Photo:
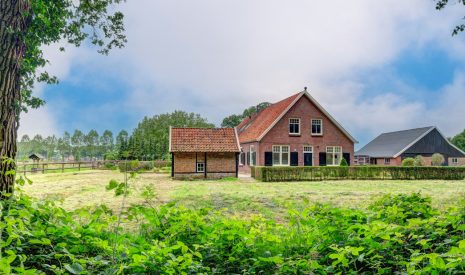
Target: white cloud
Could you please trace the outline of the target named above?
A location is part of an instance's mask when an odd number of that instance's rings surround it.
[[[18,138],[20,139],[22,135],[27,134],[32,138],[34,135],[39,134],[43,136],[46,136],[55,134],[56,135],[61,133],[58,130],[56,119],[52,112],[50,110],[48,106],[45,106],[38,109],[33,109],[26,113],[21,114],[20,126],[18,132]]]
[[[177,0],[167,1],[140,0],[128,2],[122,6],[126,19],[126,28],[129,42],[124,50],[112,52],[110,56],[101,58],[85,49],[68,51],[68,56],[54,56],[56,51],[51,51],[52,64],[61,78],[72,77],[70,66],[78,62],[96,75],[101,72],[116,75],[128,84],[131,89],[115,109],[148,115],[180,109],[198,112],[217,123],[225,116],[262,101],[276,101],[308,86],[312,94],[340,120],[353,134],[374,135],[381,131],[412,127],[430,122],[421,113],[427,109],[422,98],[406,100],[403,93],[417,89],[401,82],[397,83],[398,90],[373,93],[366,88],[367,75],[390,65],[404,50],[415,51],[434,44],[456,58],[465,61],[465,43],[462,37],[451,38],[450,31],[461,17],[460,10],[453,7],[437,13],[434,8],[434,1],[412,0],[369,1],[365,0],[346,1],[340,0],[329,1],[227,0]],[[458,98],[460,92],[447,92],[453,88],[445,88],[441,105],[434,107],[438,115]],[[447,132],[456,128],[449,119],[435,119],[428,117]]]

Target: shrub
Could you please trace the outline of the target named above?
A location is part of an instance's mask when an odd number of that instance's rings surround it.
[[[433,167],[434,166],[442,166],[444,164],[445,160],[444,156],[442,154],[436,153],[434,154],[433,154],[431,159]]]
[[[349,166],[345,158],[342,158],[340,162],[340,166],[346,167]]]
[[[414,167],[410,166],[406,167],[388,166],[359,166],[345,167],[337,166],[315,167],[270,167],[256,166],[251,169],[252,177],[266,182],[287,181],[308,181],[331,180],[354,179],[372,179],[413,180],[435,179],[452,180],[459,180],[465,178],[465,167]]]
[[[425,164],[424,158],[421,155],[417,155],[414,159],[414,166],[420,167],[418,166],[424,166]]]
[[[416,159],[412,158],[408,157],[410,158],[404,158],[406,159],[402,160],[402,166],[406,167],[413,166],[414,166],[415,162],[415,160]]]

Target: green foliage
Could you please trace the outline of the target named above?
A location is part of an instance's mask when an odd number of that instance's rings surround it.
[[[449,0],[436,0],[436,9],[439,10],[443,9],[449,4]],[[465,24],[458,24],[460,25],[456,25],[452,32],[452,35],[457,35],[462,32],[465,31]],[[458,0],[453,2],[455,3],[453,4],[461,4],[462,6],[465,5],[465,0]]]
[[[244,118],[251,116],[256,113],[262,110],[272,104],[268,102],[263,102],[261,103],[260,103],[256,106],[252,106],[244,110],[243,113],[238,115],[234,114],[224,118],[221,125],[223,127],[228,127],[233,128],[237,126],[241,123]]]
[[[14,30],[18,32],[18,43],[25,43],[24,59],[21,65],[21,82],[23,111],[28,107],[37,108],[45,102],[31,95],[35,82],[43,82],[49,84],[57,83],[57,78],[45,72],[38,72],[48,63],[43,54],[43,46],[63,41],[75,46],[80,46],[86,39],[99,48],[99,53],[106,54],[113,48],[122,48],[126,40],[123,23],[123,14],[115,9],[115,4],[123,3],[123,0],[80,1],[64,0],[51,1],[45,0],[33,0],[24,5],[23,18],[25,25],[24,31]],[[64,51],[64,47],[59,50]]]
[[[465,151],[465,130],[463,131],[452,138],[451,141],[453,144],[463,151]]]
[[[153,161],[145,161],[131,160],[129,161],[122,161],[118,163],[118,167],[121,172],[130,171],[141,172],[154,170],[155,166]]]
[[[424,159],[421,155],[417,155],[414,159],[414,166],[423,166],[425,165],[425,161]]]
[[[444,164],[445,160],[444,156],[442,154],[436,153],[432,155],[432,157],[431,161],[433,166],[442,166]]]
[[[398,274],[453,274],[462,272],[465,267],[465,241],[463,236],[465,217],[465,203],[459,203],[454,207],[441,212],[432,208],[430,200],[417,194],[407,195],[386,196],[375,202],[365,211],[320,204],[308,204],[301,209],[289,208],[287,217],[279,222],[256,215],[245,217],[228,214],[227,210],[215,211],[207,208],[191,209],[172,203],[152,207],[137,205],[129,207],[118,217],[105,206],[68,212],[47,200],[34,200],[18,193],[14,200],[1,202],[3,216],[0,225],[1,236],[0,241],[1,251],[0,270],[2,274],[164,274]],[[143,193],[148,203],[156,197],[156,193],[148,186]],[[115,181],[111,184],[113,190],[122,184]],[[116,225],[120,225],[118,235],[113,230]]]
[[[418,167],[404,166],[400,167],[394,166],[354,166],[350,167],[336,166],[314,167],[270,167],[254,166],[251,171],[252,177],[266,182],[289,181],[308,181],[331,180],[356,179],[407,180],[441,179],[446,180],[458,180],[465,179],[465,167]]]
[[[345,158],[342,158],[340,164],[340,166],[346,167],[349,166]]]
[[[188,127],[213,128],[214,124],[208,123],[207,119],[203,118],[198,114],[191,113],[187,113],[183,111],[174,111],[176,112],[157,115],[150,118],[146,117],[141,121],[133,132],[131,136],[125,135],[121,141],[116,141],[122,145],[119,147],[120,155],[123,155],[123,152],[127,152],[127,158],[131,159],[148,160],[162,159],[165,160],[169,158],[169,127]]]
[[[402,162],[402,166],[405,167],[410,167],[415,166],[415,159],[410,157],[403,159]]]

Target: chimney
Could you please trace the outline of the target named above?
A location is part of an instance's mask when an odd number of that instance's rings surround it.
[[[304,87],[304,91],[307,92],[307,87]]]

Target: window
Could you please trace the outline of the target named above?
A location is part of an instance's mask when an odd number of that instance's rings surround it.
[[[451,161],[452,165],[458,165],[458,158],[452,158]]]
[[[203,162],[199,162],[198,161],[197,166],[196,172],[200,173],[201,172],[205,172],[205,163]]]
[[[289,147],[288,145],[275,145],[272,147],[273,155],[273,165],[276,166],[285,166],[289,165],[290,160]]]
[[[303,146],[303,152],[306,153],[312,153],[313,151],[313,147],[311,146]]]
[[[244,165],[244,159],[245,161],[244,154],[243,152],[240,152],[239,157],[239,165],[242,165],[240,166]]]
[[[250,161],[250,166],[255,166],[256,164],[256,153],[254,145],[251,145],[250,148],[250,155],[249,153]]]
[[[327,159],[326,157],[327,165],[330,166],[339,166],[342,158],[342,148],[339,146],[328,146],[326,149],[326,153]]]
[[[289,119],[289,134],[292,135],[299,135],[300,133],[300,119],[298,118],[293,118]]]
[[[390,165],[390,158],[384,158],[384,164],[386,165]]]
[[[311,122],[311,134],[314,135],[322,135],[323,133],[323,123],[322,119],[312,119]]]

